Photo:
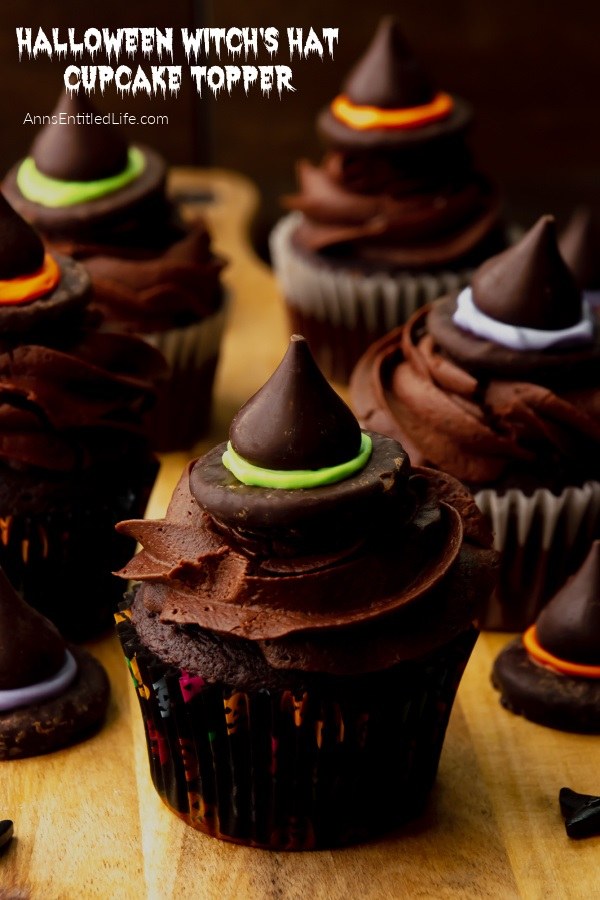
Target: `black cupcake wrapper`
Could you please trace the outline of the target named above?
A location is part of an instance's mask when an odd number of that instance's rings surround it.
[[[356,842],[393,827],[418,814],[434,781],[450,712],[461,677],[478,635],[473,627],[421,661],[403,663],[383,673],[346,679],[322,676],[322,684],[303,685],[301,672],[290,673],[290,688],[246,691],[224,684],[207,684],[202,678],[166,664],[141,644],[126,605],[117,616],[117,628],[137,693],[144,722],[152,780],[164,803],[188,824],[215,837],[263,848],[297,850],[327,847]]]
[[[115,532],[115,524],[123,519],[142,517],[145,510],[156,472],[156,465],[140,464],[142,478],[135,487],[115,487],[112,497],[106,486],[95,502],[89,497],[78,503],[76,497],[44,513],[0,512],[0,564],[15,587],[27,602],[53,621],[62,633],[72,641],[85,640],[98,635],[113,626],[115,612],[123,596],[123,581],[111,573],[126,564],[135,550],[135,540]]]

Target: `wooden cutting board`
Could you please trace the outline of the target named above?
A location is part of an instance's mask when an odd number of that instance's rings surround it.
[[[42,758],[0,763],[0,817],[15,820],[15,838],[0,860],[0,900],[83,900],[98,898],[125,900],[304,900],[416,898],[600,898],[600,837],[577,842],[567,839],[558,806],[558,791],[563,785],[585,793],[600,793],[600,738],[563,734],[528,723],[502,709],[488,679],[493,659],[509,636],[484,634],[479,640],[460,687],[444,747],[438,779],[425,814],[418,821],[385,838],[363,846],[341,850],[291,854],[260,851],[220,842],[186,826],[161,804],[150,781],[143,730],[137,700],[115,636],[87,645],[106,667],[111,680],[112,698],[105,728],[87,742]],[[217,250],[230,259],[225,278],[229,291],[230,317],[215,389],[215,416],[210,436],[195,449],[195,456],[225,436],[232,413],[269,377],[285,350],[288,334],[271,271],[254,257],[245,233],[258,199],[253,186],[240,176],[228,172],[180,170],[173,174],[171,189],[187,196],[189,214],[200,204],[211,226]],[[161,516],[188,454],[166,455],[148,514]]]

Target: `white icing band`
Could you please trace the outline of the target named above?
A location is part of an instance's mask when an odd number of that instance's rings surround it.
[[[585,297],[582,302],[582,318],[576,325],[560,330],[542,330],[510,325],[499,321],[485,314],[476,307],[473,301],[471,287],[466,287],[459,294],[457,300],[457,308],[453,316],[453,321],[456,326],[470,332],[479,337],[518,351],[535,350],[544,350],[550,347],[593,343],[594,337],[594,326],[591,308]]]
[[[66,649],[65,654],[65,661],[61,669],[54,675],[49,678],[37,683],[14,689],[0,690],[0,712],[6,712],[17,708],[35,704],[61,694],[74,679],[77,672],[77,664],[72,654]]]

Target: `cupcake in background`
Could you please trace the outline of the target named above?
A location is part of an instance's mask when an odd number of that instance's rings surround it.
[[[600,225],[597,219],[590,209],[586,207],[578,207],[559,236],[559,247],[562,255],[574,276],[579,287],[583,291],[587,301],[600,317]]]
[[[360,422],[400,440],[416,464],[432,465],[452,474],[470,487],[481,510],[488,516],[502,560],[499,584],[484,612],[481,625],[491,629],[522,630],[532,623],[551,595],[581,563],[593,540],[600,535],[600,329],[558,250],[554,220],[546,215],[514,246],[483,264],[473,276],[472,287],[449,295],[416,314],[405,327],[397,329],[371,346],[356,366],[349,389]]]
[[[120,573],[138,584],[116,621],[144,719],[153,783],[166,805],[191,826],[219,838],[272,849],[310,849],[361,841],[419,814],[434,779],[455,692],[477,635],[472,623],[493,582],[496,555],[489,547],[492,539],[468,492],[449,475],[411,467],[404,449],[388,437],[361,433],[355,418],[320,373],[303,338],[293,336],[285,358],[265,386],[244,405],[231,423],[230,440],[187,466],[163,520],[122,523],[119,530],[140,541],[144,548]]]
[[[133,543],[115,532],[114,524],[126,515],[143,515],[158,467],[145,433],[144,418],[155,397],[154,383],[164,369],[164,361],[156,350],[134,336],[99,332],[87,310],[90,294],[90,278],[81,264],[53,252],[45,252],[40,238],[0,195],[0,564],[27,602],[48,616],[67,636],[86,638],[109,627],[121,592],[112,571],[121,566],[133,550]]]
[[[492,677],[493,684],[500,692],[503,706],[515,713],[542,725],[563,730],[586,733],[600,733],[600,541],[595,541],[582,566],[553,597],[524,635],[511,642],[495,660]]]
[[[48,245],[83,262],[92,278],[94,306],[102,312],[107,329],[138,334],[162,351],[169,365],[168,378],[164,380],[150,422],[154,446],[162,451],[190,447],[208,427],[212,389],[225,318],[224,297],[219,276],[224,263],[211,252],[209,233],[200,217],[185,224],[166,194],[167,163],[149,147],[129,145],[116,126],[108,124],[48,124],[37,134],[28,157],[10,169],[2,189],[14,208],[41,232]],[[84,92],[62,95],[53,115],[67,117],[98,115]]]
[[[101,664],[84,649],[67,645],[51,622],[33,609],[19,597],[0,568],[0,760],[8,760],[42,754],[58,749],[89,735],[104,720],[109,696],[109,681]]]
[[[279,222],[271,236],[272,257],[293,329],[305,334],[323,371],[329,377],[346,383],[357,359],[372,341],[406,320],[417,308],[467,281],[471,268],[506,245],[497,191],[474,167],[465,138],[473,114],[467,102],[436,89],[406,44],[395,17],[383,18],[370,46],[348,76],[338,97],[319,116],[317,126],[329,149],[319,167],[302,160],[298,168],[300,192],[284,201],[292,212]]]

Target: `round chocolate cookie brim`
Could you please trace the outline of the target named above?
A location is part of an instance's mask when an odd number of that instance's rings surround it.
[[[90,277],[82,265],[67,257],[54,253],[54,257],[60,268],[61,278],[53,293],[19,305],[4,305],[0,303],[0,335],[8,334],[12,335],[35,331],[41,326],[45,327],[52,322],[75,310],[87,306],[91,284]]]
[[[277,529],[284,531],[313,529],[321,533],[329,527],[340,531],[373,512],[374,503],[380,500],[396,500],[405,491],[410,471],[410,463],[407,455],[397,442],[381,435],[370,434],[373,444],[372,454],[365,467],[351,478],[333,484],[310,489],[293,490],[281,489],[266,490],[243,484],[223,466],[222,456],[227,444],[220,444],[196,462],[190,473],[190,489],[197,502],[213,516],[230,527],[262,532]]]
[[[84,230],[92,223],[97,228],[123,216],[139,204],[147,202],[148,198],[164,193],[167,167],[165,161],[158,153],[144,146],[138,146],[145,159],[145,166],[141,175],[120,189],[93,200],[61,207],[47,207],[27,199],[18,188],[17,177],[21,161],[10,169],[2,186],[3,192],[11,204],[25,219],[44,233],[55,234],[76,232],[78,226]]]
[[[427,329],[434,340],[451,359],[461,365],[471,373],[494,376],[501,372],[505,378],[522,379],[549,385],[558,380],[562,386],[584,382],[598,383],[600,368],[600,343],[597,338],[593,345],[550,349],[542,351],[529,350],[525,351],[513,350],[465,331],[454,324],[452,317],[457,307],[457,291],[434,302],[427,317]]]
[[[443,140],[465,130],[470,124],[473,114],[471,105],[460,98],[453,96],[454,107],[452,112],[448,118],[430,124],[412,128],[365,129],[360,130],[349,127],[333,115],[329,106],[320,111],[317,120],[317,130],[329,144],[348,150],[371,150],[376,148],[385,149],[413,147],[433,141]]]
[[[66,746],[86,737],[95,727],[100,725],[106,713],[110,691],[108,678],[101,664],[85,650],[77,647],[68,646],[78,665],[76,678],[63,694],[46,701],[0,714],[0,759],[9,760],[44,754]]]
[[[600,733],[600,680],[574,677],[556,672],[531,660],[519,637],[511,642],[497,657],[493,666],[492,681],[495,688],[500,691],[502,705],[511,711],[539,724],[560,730],[583,733]]]

